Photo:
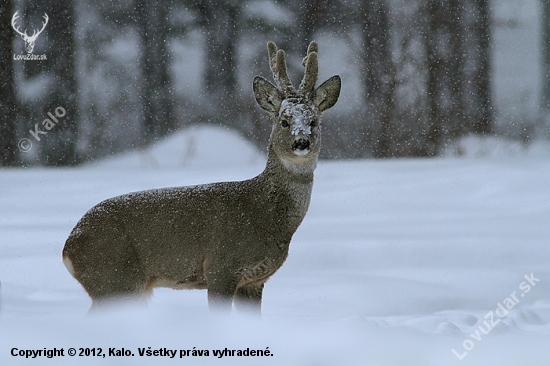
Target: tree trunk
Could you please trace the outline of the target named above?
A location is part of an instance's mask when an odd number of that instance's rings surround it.
[[[465,83],[466,77],[464,72],[465,58],[465,53],[464,36],[465,38],[464,25],[463,4],[462,0],[449,0],[450,53],[451,52],[448,65],[451,102],[450,119],[448,128],[448,138],[453,139],[467,133],[465,94]]]
[[[439,0],[429,0],[427,8],[428,15],[427,50],[428,77],[427,84],[427,92],[430,122],[428,130],[426,134],[425,150],[424,154],[428,156],[434,156],[438,154],[443,136],[444,112],[441,99],[444,92],[445,74],[445,62],[443,48],[443,40],[441,35],[446,32],[444,15],[445,10]]]
[[[393,155],[392,140],[394,136],[392,124],[393,96],[395,78],[391,56],[389,30],[388,7],[384,0],[362,0],[362,20],[364,47],[363,53],[364,59],[362,72],[364,89],[364,93],[369,121],[374,127],[375,138],[376,142],[373,153],[375,157],[389,157]]]
[[[175,128],[172,111],[172,101],[170,91],[170,79],[169,70],[170,66],[169,43],[169,33],[167,19],[168,15],[167,4],[161,1],[139,0],[137,5],[138,21],[140,28],[140,34],[142,46],[142,55],[141,60],[143,80],[141,97],[143,113],[142,143],[146,144],[159,137],[165,135]]]
[[[475,4],[477,12],[477,17],[475,30],[478,43],[478,53],[479,59],[478,63],[477,74],[474,79],[474,83],[477,99],[478,116],[474,122],[473,131],[478,134],[489,134],[492,130],[492,112],[491,89],[491,63],[490,40],[491,36],[490,25],[489,0],[475,0]]]
[[[427,91],[430,122],[426,137],[425,156],[435,156],[440,154],[444,142],[457,135],[459,126],[463,121],[463,82],[464,78],[463,71],[463,44],[460,20],[461,16],[460,0],[429,0],[427,6],[428,20],[428,30],[426,39],[428,64]]]
[[[334,17],[337,17],[338,5],[334,4],[334,0],[307,0],[300,4],[299,10],[297,11],[300,19],[298,33],[299,39],[296,39],[291,46],[298,55],[304,55],[310,42],[314,40],[315,32],[330,26],[331,20],[334,21]]]
[[[546,113],[550,113],[550,0],[541,0],[542,9],[541,22],[542,33],[541,37],[542,43],[541,47],[542,59],[542,79],[541,102],[541,109]]]
[[[0,124],[0,166],[12,166],[16,164],[18,157],[16,127],[16,121],[18,106],[14,81],[13,59],[12,44],[14,32],[9,25],[11,21],[13,5],[11,0],[6,0],[0,10],[0,22],[2,26],[0,29]]]
[[[41,104],[41,111],[36,122],[41,126],[44,119],[48,118],[48,112],[53,114],[57,107],[61,107],[67,112],[62,118],[41,140],[42,147],[41,154],[41,161],[46,165],[62,166],[79,164],[80,160],[77,150],[79,112],[78,103],[78,88],[76,74],[75,32],[76,18],[74,14],[73,1],[50,0],[47,4],[43,4],[50,19],[45,30],[48,34],[46,51],[47,61],[31,61],[41,63],[34,65],[53,74],[53,82],[45,100],[36,101],[32,105]]]
[[[205,118],[217,120],[222,116],[223,123],[232,127],[236,123],[235,118],[241,108],[237,96],[237,58],[239,5],[233,2],[205,0],[200,4],[200,14],[202,18],[202,23],[206,33],[206,57],[204,77],[208,111]]]

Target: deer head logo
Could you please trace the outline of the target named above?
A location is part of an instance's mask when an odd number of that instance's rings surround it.
[[[24,33],[19,30],[15,23],[18,17],[17,10],[12,18],[11,24],[14,30],[21,36],[25,43],[25,48],[28,53],[32,53],[34,48],[35,42],[37,38],[42,32],[45,28],[47,24],[49,19],[46,12],[44,16],[45,22],[41,23],[43,24],[41,31],[34,30],[32,36],[27,36],[27,29]]]

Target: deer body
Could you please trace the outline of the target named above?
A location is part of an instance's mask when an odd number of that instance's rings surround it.
[[[275,56],[283,59],[272,61],[274,44],[270,43],[270,57],[279,89],[258,76],[254,81],[254,90],[258,103],[271,114],[273,125],[266,168],[261,174],[250,180],[151,190],[132,193],[105,200],[88,211],[72,231],[63,249],[63,261],[70,272],[83,286],[91,297],[95,306],[113,297],[140,298],[149,294],[154,287],[168,287],[178,289],[208,289],[209,307],[230,310],[233,299],[237,308],[260,311],[264,283],[283,263],[287,256],[291,239],[306,214],[309,205],[313,183],[313,175],[320,146],[319,116],[336,102],[340,89],[340,78],[334,77],[317,89],[317,101],[311,84],[308,93],[297,93],[293,90],[285,91],[280,86],[279,74],[284,74],[284,53],[277,51]],[[316,44],[312,43],[307,58],[316,59]]]

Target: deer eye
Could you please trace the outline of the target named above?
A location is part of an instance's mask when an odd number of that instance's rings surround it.
[[[317,124],[317,120],[312,120],[309,125],[311,126],[309,127],[315,127]]]
[[[281,123],[282,127],[287,128],[285,127],[289,127],[289,124],[287,120],[282,120]]]

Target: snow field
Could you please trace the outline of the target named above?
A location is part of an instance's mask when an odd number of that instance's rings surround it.
[[[157,290],[147,307],[122,306],[93,316],[85,316],[91,302],[79,284],[68,274],[61,261],[61,250],[71,229],[87,210],[105,198],[136,190],[249,178],[262,171],[266,159],[235,134],[205,126],[176,135],[146,152],[129,154],[76,169],[20,169],[0,171],[0,365],[145,365],[154,364],[243,365],[547,365],[550,353],[550,158],[544,154],[526,154],[514,157],[453,158],[335,162],[321,162],[316,172],[311,206],[303,223],[294,236],[286,264],[265,284],[262,320],[236,314],[227,319],[209,314],[205,291]],[[70,347],[132,350],[134,357],[88,357],[28,358],[11,356],[11,349],[37,350]],[[273,356],[255,357],[215,357],[213,350],[264,350],[268,347]],[[139,356],[137,348],[178,350],[176,358]],[[179,356],[179,351],[209,349],[209,356]],[[537,279],[527,293],[520,287],[531,274]],[[480,328],[486,330],[490,311],[499,322],[485,334]],[[498,317],[498,304],[513,306],[503,318]],[[519,301],[513,305],[508,300],[515,296]]]

